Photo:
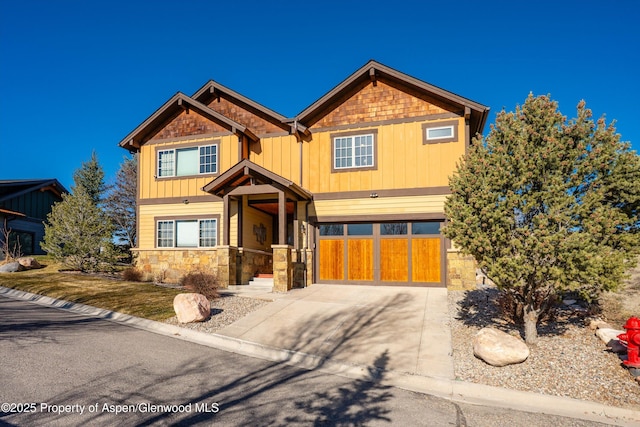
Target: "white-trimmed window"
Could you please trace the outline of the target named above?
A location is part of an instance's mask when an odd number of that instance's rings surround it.
[[[161,220],[157,221],[157,247],[214,247],[217,243],[217,219],[191,219],[177,220]]]
[[[374,166],[374,134],[364,134],[362,135],[355,135],[334,137],[333,141],[334,145],[334,169],[362,168],[364,167],[369,168]]]
[[[164,177],[187,176],[202,174],[213,174],[217,173],[217,169],[218,147],[216,143],[210,145],[173,149],[159,150],[157,156],[157,177]]]
[[[453,124],[448,126],[445,126],[429,128],[426,129],[426,140],[434,140],[449,139],[454,137],[454,128]]]

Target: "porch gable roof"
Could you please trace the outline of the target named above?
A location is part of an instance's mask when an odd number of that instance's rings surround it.
[[[283,177],[272,172],[254,163],[247,159],[244,159],[217,177],[208,184],[203,187],[203,191],[221,197],[229,194],[232,190],[242,186],[256,186],[258,191],[271,187],[280,189],[295,197],[298,200],[310,200],[314,197],[310,192]]]

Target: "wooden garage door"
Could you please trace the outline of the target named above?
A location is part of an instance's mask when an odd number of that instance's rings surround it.
[[[392,284],[401,285],[411,284],[422,285],[444,285],[443,258],[443,239],[439,232],[440,222],[395,222],[391,223],[345,224],[324,224],[319,227],[318,276],[319,282],[330,283]]]
[[[319,277],[321,281],[340,281],[344,280],[344,241],[341,239],[330,239],[328,240],[320,240],[319,245],[319,258],[320,260]]]

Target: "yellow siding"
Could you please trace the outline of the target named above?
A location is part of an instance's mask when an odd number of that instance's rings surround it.
[[[245,206],[243,210],[243,247],[253,249],[267,251],[271,250],[273,232],[272,231],[272,217],[265,213],[250,207],[245,202]],[[253,229],[254,225],[258,226],[263,225],[266,229],[266,239],[261,245],[258,241]]]
[[[222,219],[223,206],[222,202],[216,202],[212,203],[169,204],[149,205],[143,205],[139,206],[139,214],[138,218],[139,224],[139,240],[138,247],[141,249],[153,249],[155,246],[155,219],[158,217],[175,217],[200,215],[205,216],[216,215],[220,215],[220,219],[218,223],[220,244],[222,238],[224,225]]]
[[[283,136],[267,137],[262,138],[259,144],[259,149],[253,145],[250,154],[250,160],[255,163],[299,185],[300,168],[299,153],[300,146],[294,135],[287,135]]]
[[[157,174],[156,155],[157,149],[170,148],[178,148],[182,146],[202,143],[204,145],[213,141],[218,141],[218,164],[219,172],[223,172],[238,162],[238,149],[237,138],[234,134],[214,138],[210,137],[205,138],[197,137],[193,139],[142,145],[140,152],[140,192],[139,197],[143,199],[156,198],[189,197],[207,195],[201,189],[218,175],[207,175],[179,178],[154,178]]]
[[[448,177],[454,173],[456,164],[464,153],[466,136],[464,118],[458,119],[458,140],[454,142],[431,144],[423,144],[422,123],[436,124],[440,121],[450,121],[451,118],[440,120],[390,124],[364,128],[348,128],[349,132],[361,130],[366,131],[377,130],[377,141],[376,166],[375,170],[350,171],[332,173],[332,143],[331,134],[338,134],[338,131],[314,132],[312,141],[303,143],[303,187],[314,193],[321,193],[389,189],[435,187],[448,186]]]
[[[346,217],[352,215],[412,214],[431,213],[440,213],[444,212],[444,205],[447,195],[433,195],[431,196],[385,197],[379,198],[328,200],[317,200],[311,206],[313,209],[311,214],[320,217],[341,215]]]

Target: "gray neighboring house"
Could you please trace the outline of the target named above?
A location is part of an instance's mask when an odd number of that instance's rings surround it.
[[[19,180],[0,180],[0,230],[7,229],[11,231],[9,236],[11,248],[19,241],[22,255],[45,254],[39,245],[44,236],[44,222],[51,211],[53,204],[62,200],[62,194],[69,192],[55,179],[23,179]],[[4,243],[4,233],[0,233],[0,245]]]

